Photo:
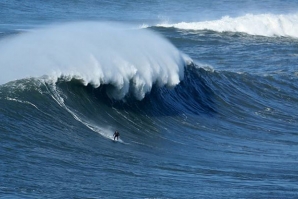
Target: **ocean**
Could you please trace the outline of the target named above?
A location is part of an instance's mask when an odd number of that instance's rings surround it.
[[[263,1],[251,0],[195,1],[157,0],[131,1],[98,0],[33,1],[1,0],[0,8],[0,198],[10,199],[19,198],[145,198],[149,199],[188,198],[298,198],[298,6],[297,0],[279,0]],[[120,132],[119,141],[113,141],[113,134],[116,130]]]

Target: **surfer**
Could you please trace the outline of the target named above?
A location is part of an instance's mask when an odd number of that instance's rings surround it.
[[[117,131],[115,131],[113,135],[114,137],[114,141],[117,137],[117,141],[118,140],[120,133]]]

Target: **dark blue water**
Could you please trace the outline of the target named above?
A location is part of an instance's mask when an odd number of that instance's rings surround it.
[[[298,198],[298,186],[297,164],[298,160],[298,39],[298,28],[297,1],[225,1],[217,2],[195,1],[164,1],[121,2],[89,1],[38,2],[0,1],[0,183],[0,198]],[[112,141],[114,130],[120,131],[120,139],[116,142]]]

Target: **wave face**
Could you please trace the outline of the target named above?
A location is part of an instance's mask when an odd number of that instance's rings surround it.
[[[239,32],[248,34],[253,35],[265,36],[269,37],[276,36],[280,36],[298,38],[298,15],[296,14],[277,15],[271,14],[263,14],[255,15],[251,14],[247,14],[239,17],[234,17],[225,16],[218,20],[207,21],[195,22],[183,22],[172,24],[167,23],[157,24],[156,27],[171,27],[179,29],[194,30],[210,30],[220,32]]]
[[[97,87],[103,84],[111,84],[116,88],[110,91],[110,95],[118,99],[122,98],[132,89],[138,99],[143,98],[146,92],[150,91],[153,84],[157,83],[161,86],[165,85],[170,86],[177,85],[183,75],[184,66],[186,64],[182,54],[170,43],[159,35],[148,30],[136,30],[131,27],[118,24],[108,25],[105,23],[99,23],[84,22],[52,26],[47,28],[34,30],[8,39],[3,39],[0,44],[0,63],[2,75],[1,80],[2,84],[12,80],[28,77],[37,77],[46,76],[54,81],[60,77],[71,79],[75,77],[86,84],[91,84]]]
[[[224,190],[220,189],[214,193],[209,191],[199,192],[190,186],[201,184],[198,175],[215,178],[220,181],[228,176],[230,183],[241,184],[230,188],[244,196],[255,196],[255,187],[243,187],[243,179],[248,179],[262,188],[260,194],[265,197],[269,192],[276,196],[295,196],[297,187],[296,183],[290,184],[286,190],[279,190],[270,183],[278,178],[279,183],[286,183],[296,178],[296,150],[292,150],[298,145],[297,134],[298,115],[294,108],[298,105],[297,85],[292,83],[292,77],[276,76],[262,77],[255,75],[211,71],[193,66],[185,68],[184,79],[174,88],[160,87],[155,84],[150,92],[141,101],[127,95],[122,101],[109,98],[106,91],[112,85],[106,84],[96,88],[90,84],[84,85],[78,78],[67,81],[60,79],[54,84],[38,79],[27,79],[10,82],[0,87],[1,136],[3,153],[1,161],[5,162],[13,156],[15,161],[9,164],[13,170],[6,176],[1,177],[7,180],[16,178],[20,174],[14,169],[27,170],[22,174],[25,178],[1,188],[4,193],[16,197],[24,196],[24,191],[21,193],[10,191],[11,187],[26,187],[25,193],[31,195],[32,189],[37,196],[52,197],[60,197],[69,195],[68,191],[74,191],[88,175],[88,183],[83,186],[102,196],[108,195],[114,190],[114,186],[119,186],[122,191],[112,195],[127,197],[132,196],[156,196],[156,185],[160,180],[160,175],[170,175],[167,179],[180,184],[169,196],[187,198],[194,193],[203,196],[215,195],[220,196]],[[131,184],[126,184],[122,181],[133,183],[137,180],[141,182],[146,179],[146,193],[129,192]],[[44,186],[45,181],[58,183],[62,191],[51,193],[52,186]],[[103,183],[99,193],[96,184],[110,180],[112,175],[116,180],[112,186]],[[116,143],[111,142],[115,128],[120,132],[120,140]],[[80,198],[91,194],[81,190]],[[23,168],[18,167],[29,160],[30,164]],[[142,184],[137,184],[133,190],[142,189]],[[160,185],[158,189],[161,191],[169,187]],[[204,186],[213,186],[208,181]],[[286,104],[279,102],[286,98]],[[2,171],[10,171],[5,166]],[[45,174],[46,179],[38,177]],[[73,182],[68,181],[74,177]],[[159,175],[153,175],[157,171]]]
[[[274,0],[270,1],[248,0],[234,0],[213,2],[200,0],[196,1],[135,1],[129,0],[121,2],[112,0],[102,1],[21,1],[0,1],[0,198],[209,198],[297,198],[298,128],[298,60],[296,30],[297,0]],[[113,132],[120,131],[120,139],[113,142]],[[188,28],[174,27],[184,21]],[[157,27],[163,21],[171,22]]]

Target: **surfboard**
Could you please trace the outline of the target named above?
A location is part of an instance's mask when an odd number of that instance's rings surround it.
[[[117,142],[124,144],[126,143],[120,138],[117,140],[118,139],[114,140],[112,137],[111,140],[111,141],[116,143]]]

